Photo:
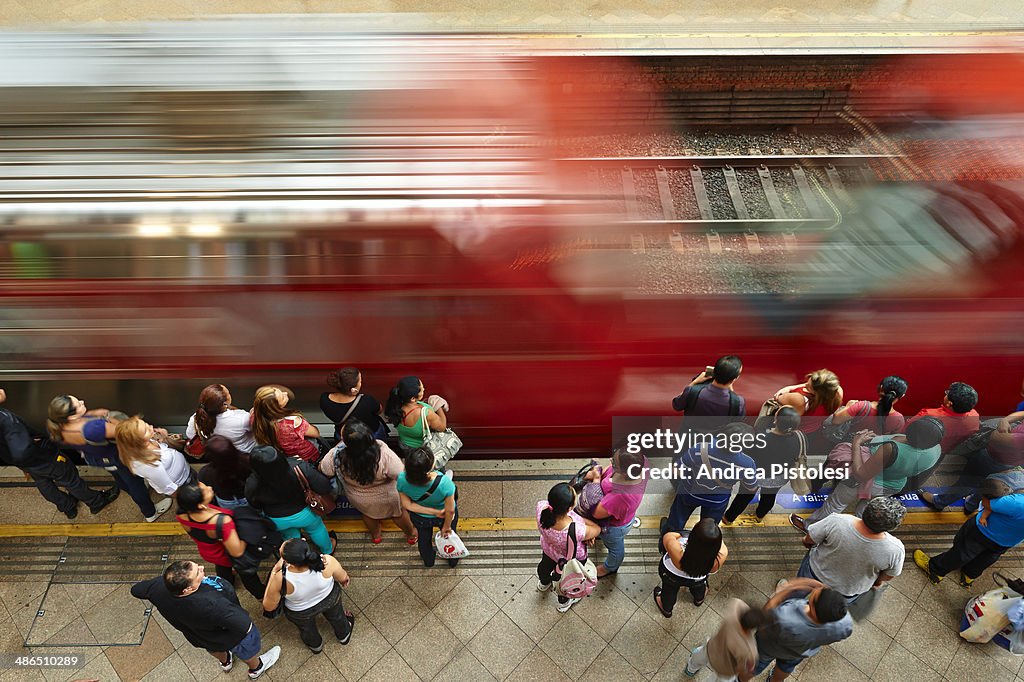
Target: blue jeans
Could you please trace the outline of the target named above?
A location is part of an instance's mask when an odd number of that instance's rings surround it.
[[[943,507],[954,503],[975,490],[988,475],[1005,471],[1014,467],[997,462],[991,457],[986,449],[981,449],[966,457],[965,467],[953,484],[945,488],[944,493],[934,495],[934,503]]]
[[[603,528],[600,536],[607,550],[607,554],[604,564],[605,569],[609,572],[617,571],[623,562],[625,554],[624,540],[632,528],[633,519],[631,519],[626,524],[619,526],[608,526]]]
[[[683,529],[688,519],[696,508],[701,508],[700,519],[711,518],[717,523],[721,521],[726,508],[729,502],[729,495],[717,496],[712,494],[698,497],[685,493],[681,493],[676,495],[671,507],[668,518],[668,529],[678,531]]]
[[[331,539],[322,519],[318,516],[308,507],[304,507],[302,511],[286,517],[270,518],[285,539],[300,538],[300,531],[304,531],[323,553],[328,554],[332,551]]]
[[[237,498],[221,498],[215,495],[216,505],[226,509],[233,509],[244,506],[249,506],[247,499],[245,497]]]

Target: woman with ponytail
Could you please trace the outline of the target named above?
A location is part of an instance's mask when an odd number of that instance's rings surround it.
[[[205,387],[200,394],[196,411],[189,420],[186,430],[186,437],[190,440],[198,435],[204,445],[208,439],[215,435],[224,437],[231,441],[235,448],[244,453],[249,453],[256,445],[250,426],[250,418],[247,412],[232,405],[232,397],[227,387],[221,384],[213,384]]]
[[[315,465],[321,460],[321,452],[317,445],[308,438],[319,438],[321,434],[316,426],[309,423],[299,411],[288,405],[295,397],[291,389],[278,385],[265,385],[257,389],[251,414],[251,426],[256,443],[262,446],[271,446],[286,456],[304,460]]]
[[[561,561],[569,558],[568,549],[572,542],[569,537],[569,527],[573,526],[575,538],[576,558],[581,561],[586,561],[588,554],[588,547],[601,532],[601,527],[589,519],[585,519],[572,509],[576,506],[577,494],[574,488],[567,483],[558,483],[550,489],[546,500],[537,501],[536,514],[542,552],[542,557],[537,567],[538,580],[537,589],[543,592],[551,589],[558,575],[555,571]],[[579,599],[566,597],[559,595],[557,611],[562,612],[569,610]]]
[[[341,588],[349,586],[350,578],[346,571],[333,556],[321,553],[304,539],[288,539],[280,547],[281,558],[277,563],[271,573],[263,601],[263,608],[268,611],[274,611],[279,604],[284,591],[284,613],[286,618],[298,627],[302,641],[315,655],[322,652],[324,643],[315,619],[322,614],[331,626],[339,643],[346,646],[351,639],[355,617],[345,611],[341,598]]]
[[[878,387],[878,399],[873,401],[862,401],[852,400],[846,405],[838,409],[824,422],[823,430],[827,444],[831,449],[826,459],[826,468],[835,469],[848,467],[852,456],[851,442],[855,433],[861,429],[868,428],[881,435],[900,433],[904,426],[905,418],[901,413],[893,409],[894,404],[907,393],[908,387],[907,381],[898,376],[892,375],[883,378]],[[815,493],[819,492],[828,481],[822,477],[811,481],[811,490]]]
[[[421,447],[424,442],[424,420],[428,430],[441,432],[447,428],[447,417],[448,403],[438,395],[431,395],[427,401],[423,400],[425,388],[420,379],[415,376],[406,376],[399,380],[398,384],[390,391],[385,410],[385,415],[396,428],[401,446],[409,450]]]
[[[906,394],[908,387],[907,381],[898,376],[891,375],[884,378],[878,386],[878,399],[873,401],[862,401],[852,400],[832,414],[832,424],[836,426],[850,421],[854,422],[849,428],[847,440],[862,426],[868,426],[868,418],[875,417],[874,432],[881,434],[899,433],[904,426],[905,418],[901,413],[893,409],[894,404]]]

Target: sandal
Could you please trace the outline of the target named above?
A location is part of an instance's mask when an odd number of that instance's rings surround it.
[[[416,545],[418,542],[418,535],[413,535],[415,536],[407,537],[406,541],[408,545]]]
[[[656,606],[662,615],[666,618],[672,618],[672,611],[668,611],[663,608],[659,600],[662,593],[662,588],[659,586],[654,588],[653,593],[654,602]]]

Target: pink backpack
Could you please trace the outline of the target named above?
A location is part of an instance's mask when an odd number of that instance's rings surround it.
[[[575,521],[569,525],[567,532],[567,557],[559,561],[558,573],[560,577],[556,585],[556,591],[559,595],[570,598],[581,598],[590,594],[597,585],[597,570],[595,565],[588,556],[583,562],[576,558],[578,548],[575,530]]]

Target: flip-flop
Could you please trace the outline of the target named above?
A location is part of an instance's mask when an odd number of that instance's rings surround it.
[[[662,593],[662,588],[659,586],[654,588],[653,593],[654,602],[656,606],[662,615],[666,618],[672,618],[672,611],[666,611],[661,605],[658,600]]]
[[[603,575],[598,575],[598,580],[614,575],[619,571],[617,570],[613,571],[609,571]]]

